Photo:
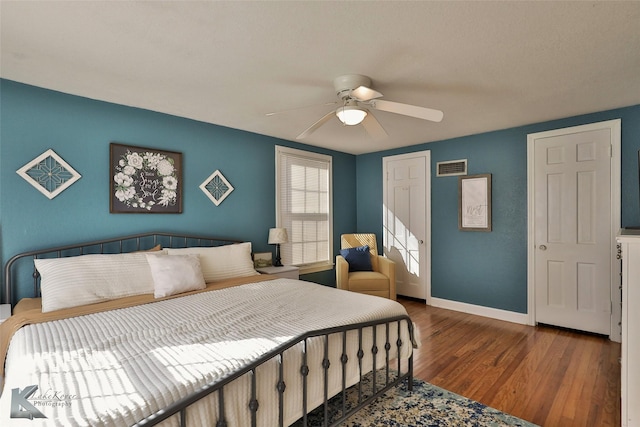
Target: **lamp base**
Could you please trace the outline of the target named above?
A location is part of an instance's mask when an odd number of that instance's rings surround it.
[[[281,261],[280,252],[280,244],[276,244],[276,254],[275,259],[273,265],[275,267],[282,267],[283,265]]]

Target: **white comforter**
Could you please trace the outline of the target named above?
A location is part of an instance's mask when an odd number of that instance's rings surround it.
[[[0,425],[122,426],[129,425],[241,367],[282,343],[306,331],[406,314],[405,310],[398,302],[334,289],[312,283],[287,279],[276,279],[139,306],[62,320],[25,326],[14,335],[8,351],[4,389],[0,401]],[[277,366],[274,360],[258,370],[258,426],[277,426]],[[285,426],[301,417],[300,347],[285,354]],[[250,394],[250,380],[246,375],[225,388],[226,416],[229,427],[249,425],[247,407]],[[308,410],[322,402],[322,339],[310,342],[308,353],[311,384]],[[27,400],[47,418],[26,419],[9,417],[12,395],[34,385],[39,388]],[[187,421],[189,426],[210,426],[217,415],[217,393],[190,407]],[[340,344],[332,338],[330,393],[338,392],[341,383]],[[348,385],[358,380],[356,334],[349,334]],[[402,328],[403,357],[408,357],[412,349],[406,326]],[[384,359],[384,329],[379,328],[378,339],[378,367]],[[397,328],[391,328],[392,353],[395,349]],[[364,351],[368,353],[371,347],[371,337],[365,337]],[[372,361],[365,357],[365,369],[370,369]],[[176,416],[164,425],[177,425]]]

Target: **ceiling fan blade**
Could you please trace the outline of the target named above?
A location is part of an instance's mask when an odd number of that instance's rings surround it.
[[[369,112],[364,120],[362,124],[365,129],[371,137],[377,140],[384,139],[389,136],[377,119]]]
[[[390,101],[382,100],[372,100],[369,105],[374,109],[417,118],[436,122],[440,122],[443,118],[444,115],[442,111],[428,108],[422,107]]]
[[[312,125],[299,135],[295,138],[299,140],[305,138],[314,132],[321,126],[331,119],[331,118],[335,116],[335,110],[333,110],[328,113]]]
[[[379,98],[383,96],[381,93],[369,88],[365,86],[360,86],[352,91],[351,92],[351,97],[359,101],[369,101],[373,99]]]

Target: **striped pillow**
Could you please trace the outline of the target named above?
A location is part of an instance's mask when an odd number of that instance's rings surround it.
[[[256,275],[260,275],[254,268],[253,262],[251,258],[251,242],[247,242],[237,244],[215,247],[193,247],[178,249],[167,249],[169,255],[173,255],[196,254],[200,256],[200,261],[203,274],[207,283],[237,277],[243,277]]]
[[[38,259],[34,260],[37,269],[41,276],[42,311],[46,312],[135,295],[154,293],[154,284],[150,269],[145,253],[128,253],[126,254],[95,254],[53,259]]]

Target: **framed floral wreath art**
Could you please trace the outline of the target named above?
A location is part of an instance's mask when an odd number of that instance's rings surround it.
[[[182,153],[110,143],[110,213],[182,213]]]

